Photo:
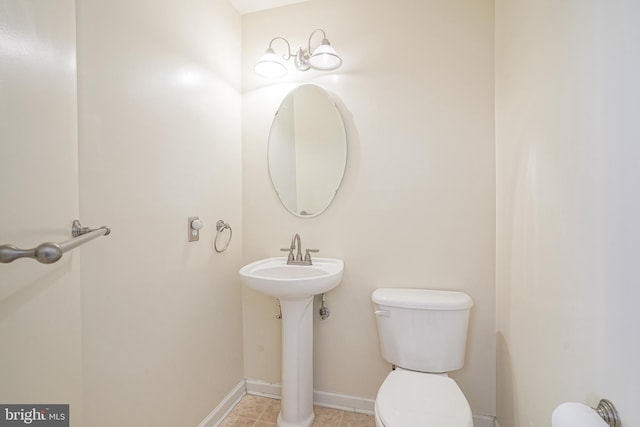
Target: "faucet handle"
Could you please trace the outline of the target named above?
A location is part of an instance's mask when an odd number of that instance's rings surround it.
[[[287,252],[289,253],[287,258],[287,262],[294,260],[295,258],[294,259],[293,249],[289,248],[281,248],[280,251]]]
[[[310,265],[311,263],[311,257],[310,252],[317,253],[319,252],[319,249],[306,249],[305,252],[305,256],[304,261],[309,263]]]

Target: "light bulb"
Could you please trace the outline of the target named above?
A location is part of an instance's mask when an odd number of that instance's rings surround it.
[[[260,60],[256,64],[254,67],[255,72],[260,75],[264,77],[271,78],[276,78],[284,76],[287,72],[287,68],[283,63],[281,58],[277,55],[275,53],[272,48],[268,48],[266,52]]]

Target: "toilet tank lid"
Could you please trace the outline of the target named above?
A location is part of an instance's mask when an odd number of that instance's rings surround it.
[[[462,292],[456,291],[452,291],[421,289],[393,288],[379,288],[374,291],[372,295],[372,301],[376,304],[394,307],[436,310],[465,310],[472,307],[473,301],[470,296]]]

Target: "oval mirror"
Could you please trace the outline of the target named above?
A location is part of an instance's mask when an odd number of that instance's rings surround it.
[[[284,99],[275,115],[269,135],[268,144],[268,163],[271,180],[281,202],[293,214],[302,217],[312,217],[320,214],[327,208],[333,199],[340,185],[346,168],[347,148],[346,132],[341,115],[331,95],[316,85],[302,85],[290,92]]]

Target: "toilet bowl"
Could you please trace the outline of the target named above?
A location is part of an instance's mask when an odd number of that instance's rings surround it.
[[[454,380],[448,377],[446,373],[463,367],[469,313],[473,302],[469,296],[461,292],[412,289],[381,288],[372,293],[382,354],[384,359],[396,366],[388,375],[378,391],[375,403],[375,417],[377,427],[473,427],[471,409],[464,395]]]
[[[375,403],[376,427],[473,427],[471,409],[463,393],[452,379],[445,375],[430,374],[396,369],[387,376],[378,392]]]

